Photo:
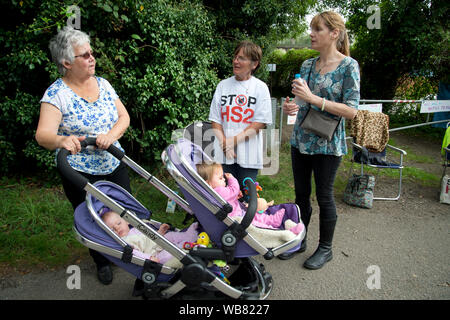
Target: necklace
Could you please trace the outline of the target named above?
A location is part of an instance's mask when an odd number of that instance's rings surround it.
[[[323,68],[327,66],[329,63],[328,61],[327,63],[325,63],[319,67],[318,72],[320,74]],[[319,57],[319,61],[322,61],[320,59]]]
[[[235,78],[235,79],[240,86],[245,89],[246,94],[248,94],[249,87],[245,87],[241,82],[243,81],[240,81]]]
[[[332,60],[328,61],[327,63],[325,63],[321,66],[320,67],[318,70],[319,75],[321,71],[330,64],[332,64],[338,61],[339,60]],[[319,59],[316,61],[321,61],[319,56]],[[316,63],[317,65],[317,62]]]

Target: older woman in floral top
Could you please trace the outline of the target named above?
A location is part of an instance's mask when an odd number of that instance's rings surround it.
[[[289,115],[294,115],[297,111],[297,118],[291,140],[291,154],[296,196],[296,202],[300,207],[302,220],[307,228],[310,221],[312,211],[310,199],[312,173],[314,173],[317,200],[319,207],[319,228],[320,235],[319,246],[311,257],[305,261],[304,267],[310,269],[319,269],[327,262],[332,259],[332,243],[337,217],[333,191],[335,176],[341,161],[341,157],[347,153],[345,138],[345,119],[353,119],[356,115],[360,97],[360,81],[359,66],[357,62],[349,56],[349,42],[343,19],[337,13],[328,11],[316,15],[311,22],[311,47],[320,53],[319,57],[307,60],[303,63],[300,71],[302,79],[294,79],[292,93],[298,98],[299,104],[287,98],[283,106],[284,112]],[[303,129],[300,125],[308,110],[307,104],[329,117],[337,118],[342,117],[341,121],[330,141]],[[290,259],[295,252],[291,252],[278,256],[282,259]],[[301,247],[297,252],[306,251],[306,240]]]
[[[131,192],[130,184],[127,167],[105,150],[112,144],[121,149],[118,140],[129,126],[130,120],[128,113],[115,91],[107,80],[95,76],[95,67],[96,61],[90,45],[90,40],[87,34],[69,27],[65,27],[50,41],[50,49],[52,57],[63,77],[58,79],[46,90],[41,100],[40,116],[35,138],[39,144],[47,149],[59,151],[63,147],[72,153],[68,156],[69,164],[92,183],[99,180],[106,180],[114,182]],[[90,249],[90,253],[97,265],[97,274],[100,281],[106,285],[112,282],[112,273],[109,261],[97,252]],[[64,191],[74,209],[85,200],[85,191],[77,188],[72,182],[62,176],[62,180]],[[80,142],[87,137],[96,137],[97,149],[92,151],[85,150],[81,151]]]

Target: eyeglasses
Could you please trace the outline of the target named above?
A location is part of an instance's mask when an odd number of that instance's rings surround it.
[[[242,56],[234,56],[233,59],[233,61],[237,59],[238,61],[242,63],[245,62],[249,61],[251,60]]]
[[[88,59],[89,59],[91,55],[94,59],[94,52],[92,51],[88,52],[90,51],[88,51],[83,54],[75,56],[74,58],[81,57],[82,57],[87,60]]]

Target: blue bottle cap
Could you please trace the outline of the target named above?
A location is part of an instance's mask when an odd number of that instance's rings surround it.
[[[301,74],[295,74],[295,79],[301,78]]]

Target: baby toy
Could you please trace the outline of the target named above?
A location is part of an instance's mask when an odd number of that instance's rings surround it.
[[[268,208],[268,207],[273,205],[274,204],[274,200],[267,202],[266,199],[262,198],[258,198],[257,201],[257,213],[260,214],[264,213]]]
[[[208,247],[210,242],[210,239],[207,233],[205,232],[201,232],[198,237],[196,242],[195,243],[189,242],[185,242],[183,245],[183,249],[188,250],[190,250],[197,246],[206,247]]]
[[[218,274],[221,279],[228,284],[232,284],[230,282],[222,272],[221,272]]]
[[[245,194],[248,195],[248,188],[245,184],[246,180],[248,179],[252,181],[253,183],[253,179],[252,179],[248,177],[244,179],[242,183],[243,183],[244,187],[244,189],[243,189]],[[254,182],[256,188],[257,196],[259,199],[259,195],[258,191],[262,191],[262,187],[260,186],[258,182]]]
[[[195,243],[189,242],[185,242],[183,245],[183,249],[188,250],[190,250],[198,246],[207,248],[211,248],[212,244],[210,243],[210,239],[207,233],[205,232],[201,232],[198,236],[197,240]],[[213,260],[213,263],[219,267],[220,268],[225,270],[228,269],[226,262],[223,260]],[[219,275],[222,280],[229,284],[229,282],[227,278],[222,274],[224,273],[220,273]]]

